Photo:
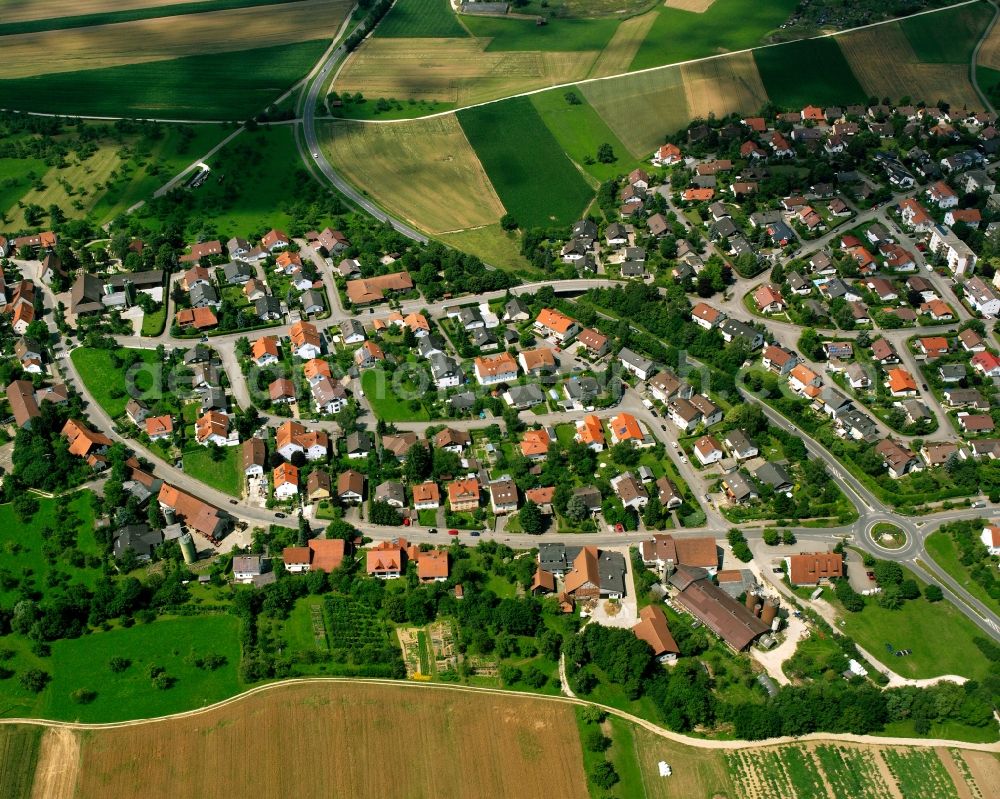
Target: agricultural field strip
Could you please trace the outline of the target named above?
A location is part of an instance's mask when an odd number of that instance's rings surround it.
[[[321,138],[325,147],[334,154],[343,174],[354,183],[365,186],[379,203],[415,224],[419,218],[427,230],[435,233],[497,222],[504,213],[504,208],[456,117],[452,116],[426,121],[415,121],[409,128],[382,128],[364,127],[358,122],[335,122]]]
[[[298,0],[177,0],[150,6],[111,10],[62,16],[58,15],[39,17],[17,21],[5,19],[0,23],[0,36],[52,30],[61,30],[168,17],[290,2]],[[59,8],[57,13],[65,9]]]
[[[783,737],[756,741],[714,740],[691,737],[665,729],[651,722],[617,708],[581,699],[556,695],[532,694],[504,689],[371,678],[309,677],[288,679],[261,685],[221,701],[183,712],[150,718],[92,724],[32,718],[0,718],[0,725],[28,725],[84,731],[125,728],[174,719],[203,715],[262,693],[297,685],[319,685],[334,682],[347,682],[353,684],[392,686],[404,688],[491,694],[523,698],[527,695],[536,700],[598,707],[607,713],[631,722],[665,739],[692,747],[727,750],[756,750],[762,747],[809,742],[837,742],[902,747],[909,749],[924,749],[934,747],[947,747],[960,750],[971,750],[1000,754],[1000,740],[992,743],[978,743],[932,739],[909,739],[841,733],[811,733],[794,737]]]
[[[66,0],[31,0],[27,2],[20,0],[0,0],[0,16],[6,22],[10,22],[43,19],[47,20],[66,16],[67,5]],[[76,14],[88,15],[129,10],[166,7],[189,3],[193,0],[74,0],[73,9]]]
[[[703,62],[743,55],[787,44],[789,42],[777,42],[729,52],[616,74],[582,79],[526,91],[516,94],[471,104],[460,109],[448,110],[413,118],[390,120],[358,120],[366,124],[378,124],[387,125],[445,116],[453,114],[458,110],[465,110],[540,93],[545,91],[574,88],[625,77],[654,73],[674,68],[697,64]],[[850,29],[822,34],[811,39],[835,39],[859,31],[891,24],[898,24],[897,19],[876,22]],[[930,9],[913,14],[909,18],[952,10],[956,8],[977,3],[980,0],[963,0],[963,2],[941,8]]]
[[[982,104],[968,79],[969,70],[967,65],[921,62],[900,25],[875,31],[870,29],[839,38],[837,42],[851,69],[864,89],[872,96],[896,98],[907,96],[932,102],[941,97],[947,97],[951,105],[973,107]],[[893,70],[885,69],[885,62],[893,63]],[[942,89],[943,84],[950,86],[948,90]],[[1000,47],[1000,36],[996,43]]]
[[[298,2],[188,15],[184,18],[154,19],[66,31],[51,31],[2,37],[0,43],[5,57],[0,65],[0,79],[21,78],[173,59],[189,55],[247,50],[333,37],[349,7],[349,0],[302,0]],[[39,52],[46,52],[46,59],[38,60]],[[241,31],[239,36],[231,35],[234,30]]]

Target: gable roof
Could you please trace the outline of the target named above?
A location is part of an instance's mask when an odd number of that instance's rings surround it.
[[[666,654],[679,654],[679,649],[669,629],[664,613],[659,607],[651,605],[642,608],[639,613],[640,621],[631,628],[636,637],[650,645],[655,656]]]

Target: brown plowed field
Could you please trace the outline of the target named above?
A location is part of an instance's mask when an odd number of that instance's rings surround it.
[[[476,695],[384,685],[330,684],[297,685],[270,692],[204,714],[147,725],[89,732],[84,735],[76,798],[140,797],[144,799],[263,797],[350,797],[356,799],[411,799],[415,797],[545,797],[549,799],[585,799],[588,795],[573,708],[526,697]]]

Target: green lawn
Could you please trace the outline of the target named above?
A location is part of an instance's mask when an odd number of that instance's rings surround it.
[[[114,351],[110,350],[80,347],[72,351],[71,358],[88,391],[102,408],[114,419],[123,415],[130,396],[126,390],[126,370],[115,366],[111,357],[112,353],[138,352],[144,364],[150,365],[158,363],[156,350],[130,350],[122,348]],[[133,385],[151,405],[157,398],[154,386],[154,374],[143,369],[139,369],[133,373]]]
[[[388,38],[442,38],[465,37],[469,34],[458,21],[450,6],[449,0],[397,0],[376,28],[374,36]]]
[[[183,452],[183,467],[186,474],[218,490],[235,497],[242,496],[244,477],[241,462],[240,447],[236,446],[223,447],[224,458],[220,461],[213,460],[210,448],[195,444]]]
[[[972,579],[967,568],[959,561],[959,553],[951,537],[946,533],[938,531],[925,538],[925,549],[936,564],[960,584],[966,591],[989,607],[995,612],[1000,613],[1000,602],[990,596],[987,592],[979,583]]]
[[[865,101],[866,93],[857,80],[841,50],[833,39],[824,38],[799,41],[754,51],[754,57],[764,85],[772,102],[779,107],[798,110],[809,104],[821,106]],[[823,64],[823,69],[803,69],[802,64]]]
[[[437,515],[437,511],[434,509],[426,509],[418,511],[418,523],[423,526],[433,527],[436,525]]]
[[[32,794],[32,785],[39,752],[39,745],[43,731],[41,727],[25,725],[11,726],[0,727],[0,783],[5,799],[29,799]]]
[[[579,103],[572,104],[566,100],[567,91],[562,88],[553,91],[532,95],[530,100],[544,122],[564,151],[589,174],[599,181],[607,180],[628,172],[643,163],[632,158],[628,150],[579,91],[572,92]],[[617,160],[609,164],[596,162],[597,150],[602,143],[611,144]],[[595,163],[585,163],[588,157]]]
[[[362,387],[366,398],[372,407],[373,411],[378,418],[387,422],[420,421],[428,421],[431,417],[422,403],[415,410],[410,407],[409,400],[405,400],[397,396],[393,389],[392,376],[386,373],[379,367],[364,370],[362,374]]]
[[[310,596],[297,601],[288,619],[281,624],[281,629],[283,637],[290,649],[297,652],[317,652],[317,646],[313,631],[313,606],[322,608],[323,598],[318,596]]]
[[[543,121],[529,98],[523,97],[457,112],[457,117],[489,176],[503,204],[523,228],[569,225],[578,218],[593,198],[593,192]]]
[[[718,54],[722,52],[747,49],[763,43],[764,37],[784,22],[797,6],[796,0],[770,0],[764,3],[757,0],[716,0],[705,12],[701,14],[663,7],[659,8],[657,18],[642,44],[630,67],[632,71]],[[796,70],[796,76],[801,76],[802,70]]]
[[[557,52],[599,51],[605,48],[619,26],[619,19],[550,19],[546,25],[538,26],[533,19],[478,17],[465,15],[462,20],[473,36],[491,39],[486,51],[546,51]]]
[[[40,590],[53,572],[68,573],[71,582],[77,582],[92,587],[100,572],[99,568],[71,567],[62,558],[51,563],[42,552],[45,541],[42,530],[57,528],[56,500],[38,497],[39,511],[27,522],[22,522],[15,514],[10,504],[0,504],[0,575],[4,578],[0,588],[0,602],[5,607],[12,605],[20,593],[17,582],[23,582],[28,589]],[[94,536],[94,518],[89,491],[82,491],[71,497],[69,504],[70,518],[76,518],[76,548],[88,555],[100,555],[101,553]],[[12,578],[15,582],[10,585],[7,578]]]
[[[236,694],[243,688],[237,674],[240,655],[239,620],[229,615],[213,615],[159,620],[147,625],[142,624],[53,642],[51,657],[38,658],[23,649],[15,658],[12,668],[37,667],[51,674],[52,680],[40,695],[27,694],[15,679],[0,683],[0,714],[7,716],[25,715],[52,719],[103,722],[156,716],[197,708]],[[192,662],[195,656],[222,654],[228,662],[214,671],[198,667]],[[155,688],[149,675],[151,666],[161,666],[175,681],[171,688]],[[90,703],[76,704],[70,695],[81,688],[97,691],[96,698]],[[115,674],[107,664],[115,656],[126,658],[132,663],[125,671]],[[12,636],[0,640],[0,646],[9,647],[16,640]]]
[[[993,11],[986,3],[981,2],[931,14],[923,15],[901,20],[899,24],[917,55],[922,62],[936,63],[969,64],[977,41],[991,18]]]
[[[242,120],[262,110],[299,79],[315,64],[328,44],[323,39],[307,42],[212,55],[190,56],[176,59],[73,72],[49,74],[27,78],[0,80],[0,96],[12,99],[6,104],[18,110],[101,116],[124,116],[172,118]]]
[[[159,309],[151,313],[144,313],[141,330],[141,336],[157,336],[164,330],[166,319],[167,307],[164,302]]]
[[[866,608],[858,613],[840,612],[844,623],[837,627],[891,669],[905,678],[928,678],[948,674],[964,676],[970,679],[982,679],[989,672],[989,665],[971,639],[983,635],[965,616],[947,601],[930,603],[923,598],[907,601],[897,610],[886,610],[877,605],[875,597],[866,598]],[[887,652],[887,642],[896,650],[911,649],[913,654],[897,658]],[[908,578],[914,576],[904,569]]]

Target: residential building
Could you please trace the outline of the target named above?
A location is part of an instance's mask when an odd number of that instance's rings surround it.
[[[474,511],[480,506],[480,490],[478,478],[473,477],[453,481],[447,485],[450,509],[454,512]]]

